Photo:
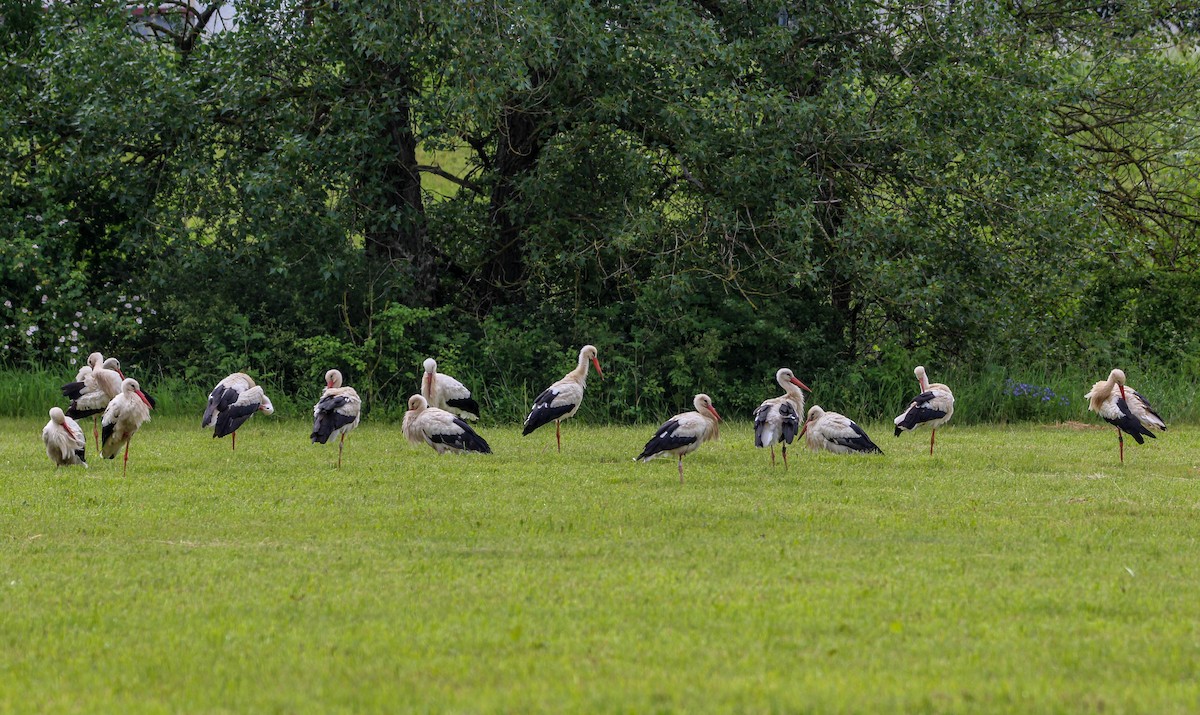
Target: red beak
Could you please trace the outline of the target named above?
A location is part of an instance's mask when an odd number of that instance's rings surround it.
[[[708,408],[717,419],[719,421],[722,419],[716,410],[715,407],[709,406]]]
[[[140,399],[145,403],[148,408],[153,409],[153,407],[148,400],[142,391],[138,390],[137,393]]]
[[[792,383],[805,390],[811,393],[812,392],[811,388],[810,388],[798,379],[794,377],[791,380]]]
[[[604,377],[602,372],[601,367],[596,357],[592,357],[591,359],[597,373],[600,378]]]
[[[62,427],[71,438],[75,440],[76,436],[72,429],[65,423],[63,423]]]
[[[327,388],[332,389],[333,387],[333,382],[331,381],[327,381]]]
[[[806,434],[808,427],[808,423],[805,423],[805,424],[799,436],[802,437]]]
[[[1127,401],[1124,385],[1119,385],[1120,390],[1122,399]]]
[[[432,392],[431,391],[433,379],[433,373],[429,373],[425,373],[425,377],[426,391]]]

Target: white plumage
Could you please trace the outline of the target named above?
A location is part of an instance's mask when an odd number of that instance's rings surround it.
[[[77,422],[66,416],[60,407],[53,407],[49,412],[50,420],[42,430],[42,437],[49,458],[57,466],[83,465],[86,469],[86,439]]]
[[[254,380],[244,373],[233,373],[220,381],[210,394],[206,409],[202,418],[202,428],[214,427],[214,438],[221,438],[227,435],[232,435],[232,449],[236,450],[236,431],[252,416],[260,411],[267,415],[273,414],[273,406],[261,388],[255,384]]]
[[[314,407],[314,423],[310,438],[313,443],[325,444],[333,437],[338,437],[339,452],[337,465],[339,469],[345,436],[359,425],[361,410],[361,401],[356,391],[350,387],[343,386],[343,378],[339,370],[331,369],[325,374],[326,386],[319,401]]]
[[[775,463],[774,444],[780,443],[786,469],[787,464],[787,445],[791,443],[800,430],[800,417],[804,412],[804,397],[801,389],[811,391],[809,387],[795,377],[790,368],[780,368],[776,374],[776,381],[784,391],[784,395],[763,401],[754,413],[755,437],[755,446],[759,448],[770,447],[772,467]]]
[[[950,420],[954,410],[954,396],[946,385],[939,383],[929,383],[924,366],[917,366],[914,371],[921,389],[920,394],[912,400],[903,413],[894,419],[895,436],[899,436],[902,432],[912,430],[923,425],[928,425],[931,429],[930,454],[933,454],[937,428]]]
[[[491,453],[491,449],[487,442],[473,430],[467,422],[445,410],[429,406],[425,397],[421,395],[412,395],[408,403],[408,409],[403,418],[402,429],[409,442],[413,444],[427,444],[440,454],[451,452],[459,453],[466,452]]]
[[[604,377],[598,360],[596,347],[586,344],[580,351],[576,368],[538,395],[524,423],[523,435],[527,435],[542,426],[552,421],[556,423],[556,439],[561,453],[561,422],[575,415],[582,401],[586,384],[589,359],[599,376]]]
[[[449,412],[465,419],[479,420],[479,405],[472,397],[471,391],[458,380],[448,375],[437,372],[437,362],[430,357],[423,362],[424,373],[421,385],[421,393],[426,399],[429,405]]]
[[[1085,396],[1089,401],[1089,410],[1096,413],[1116,428],[1119,440],[1120,459],[1123,463],[1123,433],[1128,433],[1140,444],[1144,443],[1144,437],[1157,438],[1150,428],[1166,431],[1166,424],[1143,396],[1131,387],[1126,386],[1126,376],[1121,369],[1113,369],[1107,380],[1097,382]]]
[[[810,449],[814,451],[824,450],[837,454],[864,453],[882,453],[882,451],[853,420],[839,413],[824,411],[820,406],[814,405],[809,409],[803,433]]]
[[[703,442],[718,438],[720,417],[708,395],[702,393],[695,396],[693,402],[696,411],[685,412],[675,415],[661,426],[635,459],[645,462],[661,454],[671,454],[677,456],[680,482],[683,482],[682,460],[685,455],[697,450]]]
[[[140,389],[138,382],[130,377],[122,382],[122,391],[107,404],[102,421],[102,456],[106,459],[113,459],[124,444],[125,450],[123,474],[127,467],[129,442],[143,423],[150,420],[150,404]]]

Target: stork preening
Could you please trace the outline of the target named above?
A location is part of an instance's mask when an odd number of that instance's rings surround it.
[[[151,405],[140,389],[139,383],[131,378],[126,378],[121,384],[121,392],[108,403],[102,419],[102,458],[113,459],[123,444],[125,448],[123,470],[123,477],[127,472],[129,445],[132,437],[144,422],[149,421]]]
[[[812,451],[826,450],[835,454],[866,453],[883,453],[881,449],[873,442],[857,423],[842,414],[824,411],[820,406],[814,405],[809,409],[802,435],[806,435],[807,444]]]
[[[1118,436],[1120,460],[1123,464],[1123,433],[1129,433],[1139,445],[1144,443],[1144,436],[1156,438],[1150,427],[1165,431],[1167,426],[1144,397],[1131,387],[1127,387],[1125,373],[1119,369],[1113,369],[1107,379],[1094,384],[1091,390],[1084,397],[1089,400],[1089,410],[1096,413],[1116,428]]]
[[[450,452],[461,453],[466,452],[491,453],[491,449],[487,442],[473,430],[467,422],[451,413],[436,407],[430,407],[425,397],[419,394],[411,396],[408,402],[408,409],[403,418],[402,429],[409,442],[418,445],[423,443],[428,445],[439,454]]]
[[[232,435],[232,449],[236,451],[236,431],[252,416],[260,411],[267,415],[273,414],[273,406],[261,388],[255,384],[254,380],[244,373],[233,373],[220,381],[210,394],[206,409],[202,418],[202,428],[214,427],[214,438],[222,438],[227,435]]]
[[[60,407],[52,407],[49,412],[50,420],[42,430],[42,437],[49,459],[57,466],[83,465],[87,469],[86,456],[86,439],[77,422],[66,416]]]
[[[344,439],[348,433],[358,426],[360,419],[361,401],[356,391],[350,387],[343,386],[343,378],[339,370],[331,369],[325,374],[326,386],[319,401],[314,407],[314,422],[310,438],[313,443],[325,444],[333,437],[337,435],[339,448],[337,467],[340,468]]]
[[[561,452],[561,422],[575,415],[578,410],[583,398],[588,370],[588,361],[594,366],[599,377],[604,377],[598,360],[596,347],[590,345],[586,345],[580,350],[577,367],[537,396],[530,412],[524,422],[523,435],[527,435],[542,426],[552,421],[556,423],[556,437],[559,452]]]
[[[646,462],[661,454],[671,454],[678,457],[679,482],[683,483],[683,473],[682,460],[685,455],[697,450],[703,442],[718,438],[720,417],[708,395],[702,393],[696,395],[693,402],[695,410],[675,415],[661,426],[634,460]]]
[[[896,438],[904,431],[909,431],[923,425],[928,425],[931,429],[930,454],[933,454],[937,427],[947,423],[952,417],[954,406],[954,396],[946,385],[939,383],[929,383],[924,366],[919,366],[913,371],[919,382],[921,392],[910,403],[904,412],[894,419]]]
[[[471,391],[456,379],[448,375],[437,372],[437,362],[430,357],[423,362],[424,373],[421,384],[421,393],[426,399],[429,405],[449,412],[459,417],[473,421],[479,419],[480,409],[476,400],[472,398]]]
[[[784,391],[784,395],[764,401],[754,412],[755,444],[757,448],[770,447],[771,463],[775,467],[774,444],[780,443],[785,469],[787,466],[787,445],[792,442],[800,430],[800,417],[804,412],[804,398],[802,390],[812,391],[809,387],[795,377],[790,368],[780,368],[776,374],[776,380]]]
[[[97,427],[97,421],[106,408],[110,400],[120,394],[123,377],[119,370],[119,363],[113,358],[105,359],[98,351],[89,355],[87,363],[77,373],[75,381],[62,386],[62,394],[72,401],[64,414],[74,419],[79,419],[89,416],[93,417],[94,438],[98,449],[100,448],[100,439]]]

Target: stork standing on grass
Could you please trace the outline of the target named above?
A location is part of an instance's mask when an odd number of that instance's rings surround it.
[[[202,420],[202,428],[212,427],[214,431],[213,438],[221,438],[227,435],[232,435],[232,449],[236,451],[236,431],[252,416],[260,411],[267,415],[273,414],[273,406],[261,388],[255,384],[254,380],[244,373],[234,373],[221,380],[211,393]]]
[[[122,383],[121,392],[107,404],[102,421],[102,456],[106,459],[113,459],[123,444],[125,448],[123,471],[123,477],[127,472],[127,466],[129,450],[129,443],[142,424],[150,420],[150,404],[140,389],[139,383],[131,378],[126,378]]]
[[[882,454],[882,450],[873,442],[857,423],[842,414],[824,411],[820,406],[814,405],[809,409],[805,426],[801,434],[806,436],[807,444],[812,451],[824,450],[837,454],[864,453],[877,453]]]
[[[1091,390],[1084,397],[1089,400],[1089,410],[1098,414],[1117,429],[1120,459],[1123,464],[1123,433],[1129,433],[1139,445],[1144,443],[1144,435],[1153,439],[1157,436],[1149,429],[1153,427],[1165,431],[1167,426],[1144,397],[1132,388],[1126,386],[1126,376],[1121,369],[1113,369],[1107,379],[1094,384]]]
[[[42,430],[42,437],[49,459],[57,466],[83,465],[87,469],[86,456],[86,439],[77,422],[66,416],[60,407],[52,407],[49,412],[50,420]]]
[[[708,395],[702,393],[695,395],[693,403],[696,410],[675,415],[659,428],[635,460],[646,462],[661,454],[671,454],[677,456],[680,482],[683,483],[683,473],[682,460],[685,455],[697,450],[702,443],[719,437],[719,422],[721,418]]]
[[[413,444],[427,444],[439,454],[471,452],[490,454],[491,449],[487,442],[473,430],[467,422],[449,412],[429,405],[425,397],[419,394],[409,397],[408,409],[403,418],[402,429],[409,442]]]
[[[449,412],[459,417],[474,421],[479,419],[480,409],[470,390],[459,381],[451,376],[437,372],[437,362],[430,357],[423,362],[424,373],[421,385],[421,393],[426,399],[429,405]]]
[[[340,468],[344,440],[347,434],[358,426],[360,419],[361,401],[356,391],[352,388],[343,386],[343,378],[339,370],[331,369],[325,375],[326,387],[319,401],[314,407],[314,423],[310,438],[313,443],[326,444],[333,436],[339,436],[339,449],[337,466]]]
[[[561,453],[561,422],[575,415],[581,403],[586,385],[589,359],[601,379],[603,375],[595,346],[585,345],[580,351],[576,368],[538,395],[524,423],[523,435],[527,435],[551,421],[555,421],[558,450]]]
[[[105,359],[99,351],[89,355],[87,364],[78,371],[75,381],[62,386],[62,394],[70,399],[71,403],[65,413],[68,418],[79,419],[89,416],[93,417],[94,439],[99,450],[100,440],[97,424],[100,416],[105,410],[110,400],[115,398],[121,391],[121,385],[124,378],[119,369],[119,362],[113,358]]]
[[[905,411],[894,419],[895,431],[896,438],[904,431],[912,430],[922,425],[929,425],[931,429],[930,454],[933,454],[937,427],[946,423],[951,419],[954,408],[954,396],[946,385],[939,383],[929,383],[924,366],[917,366],[914,371],[920,385],[921,393],[911,401]]]
[[[780,443],[786,470],[787,465],[787,445],[791,443],[800,429],[800,417],[804,412],[804,398],[802,390],[812,391],[809,387],[795,377],[790,368],[780,368],[776,374],[776,380],[784,391],[784,395],[764,401],[754,412],[755,438],[755,446],[759,448],[770,447],[771,463],[775,467],[774,444]]]

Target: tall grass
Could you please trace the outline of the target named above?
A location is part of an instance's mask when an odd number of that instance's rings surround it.
[[[925,361],[931,381],[946,383],[956,395],[954,423],[967,424],[1091,421],[1083,396],[1094,383],[1107,377],[1107,369],[1088,371],[1075,366],[1006,368],[994,365],[982,368],[940,367],[933,361]],[[806,402],[849,415],[859,421],[891,420],[917,394],[918,386],[910,368],[894,367],[800,375],[814,390]],[[1190,376],[1173,368],[1157,366],[1129,366],[1125,368],[1131,385],[1147,397],[1168,423],[1200,423],[1200,388]],[[51,406],[66,404],[59,387],[71,377],[45,368],[24,369],[0,368],[0,416],[18,417],[43,416]],[[458,376],[473,387],[484,411],[484,424],[512,424],[521,422],[533,398],[558,375],[552,375],[538,386],[465,371]],[[172,376],[147,376],[141,383],[157,400],[156,416],[199,416],[215,380],[197,385]],[[594,424],[629,422],[629,408],[619,404],[609,385],[593,375],[588,382],[588,395],[576,420]],[[773,380],[767,378],[725,388],[728,394],[718,406],[729,420],[746,420],[760,401],[779,392]],[[270,384],[263,385],[281,417],[307,417],[320,393],[319,384],[308,393],[290,396]],[[675,409],[690,409],[691,394],[671,396],[642,406],[637,421],[648,423],[665,418]],[[397,398],[378,401],[369,407],[371,418],[389,421],[401,419],[408,394],[400,394]],[[713,386],[698,385],[695,389],[716,392]]]

